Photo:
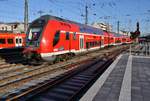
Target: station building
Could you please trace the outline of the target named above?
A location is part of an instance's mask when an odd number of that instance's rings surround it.
[[[0,32],[6,32],[19,33],[23,33],[24,31],[24,23],[14,22],[10,23],[0,23]]]

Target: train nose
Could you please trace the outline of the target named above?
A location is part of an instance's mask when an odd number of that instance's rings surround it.
[[[25,49],[24,49],[23,53],[25,58],[30,59],[34,59],[38,60],[41,59],[40,53],[39,55],[33,48],[27,48]]]
[[[27,54],[33,51],[33,48],[26,48],[23,50],[23,54]]]

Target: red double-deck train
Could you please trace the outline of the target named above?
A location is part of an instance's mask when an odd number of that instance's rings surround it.
[[[131,41],[129,36],[122,35],[115,33],[103,31],[100,29],[99,29],[89,26],[71,21],[48,15],[46,15],[39,18],[32,22],[28,30],[26,40],[26,47],[23,53],[30,57],[39,57],[45,60],[52,61],[57,57],[62,56],[60,57],[64,57],[88,51],[97,49],[110,45],[119,45],[123,43],[130,43]]]
[[[26,34],[20,33],[21,34],[9,33],[0,33],[0,49],[9,49],[14,48],[21,47],[25,46],[25,40]]]

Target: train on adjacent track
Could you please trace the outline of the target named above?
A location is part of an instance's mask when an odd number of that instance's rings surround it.
[[[22,33],[7,33],[9,32],[5,33],[3,32],[1,33],[0,34],[0,49],[10,49],[14,48],[23,47],[25,46],[25,40],[26,34]]]
[[[58,58],[66,58],[76,54],[90,51],[94,50],[111,45],[118,45],[126,43],[131,43],[131,40],[129,36],[123,35],[116,33],[104,31],[100,29],[90,26],[82,24],[67,20],[57,17],[49,15],[44,15],[37,19],[32,22],[29,27],[27,32],[26,41],[26,46],[23,52],[28,58],[41,58],[47,61],[53,61]]]

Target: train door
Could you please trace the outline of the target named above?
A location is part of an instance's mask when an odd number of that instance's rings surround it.
[[[19,37],[19,46],[22,47],[23,42],[23,38],[21,37]]]
[[[77,45],[76,41],[77,43],[76,39],[77,41],[77,36],[76,32],[73,32],[73,34],[71,34],[71,39],[70,37],[71,43],[71,49],[74,50],[78,48]]]
[[[81,35],[79,37],[79,47],[80,51],[84,51],[84,37],[85,36]]]
[[[115,45],[115,40],[116,40],[114,36],[113,41],[113,45]]]
[[[15,46],[17,47],[21,47],[22,45],[23,40],[22,37],[17,37],[19,36],[15,37]]]
[[[101,47],[104,47],[104,36],[102,36],[101,39]]]
[[[19,47],[19,37],[15,37],[15,46],[18,47]]]

